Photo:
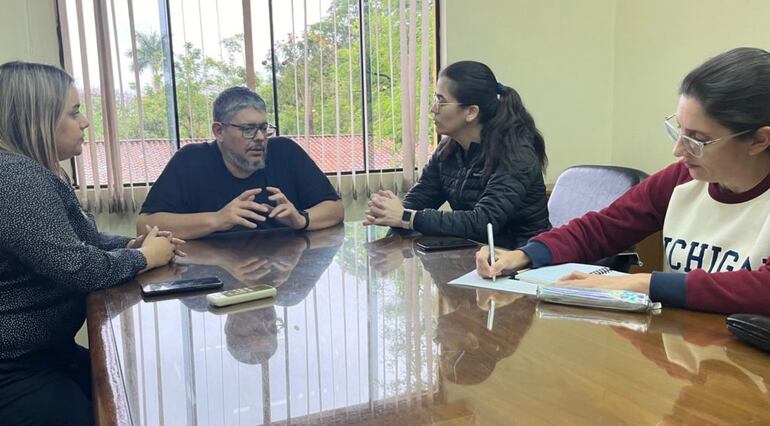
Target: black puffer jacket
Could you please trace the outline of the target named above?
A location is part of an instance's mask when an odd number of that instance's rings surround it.
[[[467,238],[482,242],[487,241],[486,224],[492,222],[495,232],[495,245],[508,248],[516,248],[524,244],[529,238],[549,229],[546,191],[540,163],[531,149],[519,157],[527,158],[509,170],[497,170],[485,183],[482,176],[481,145],[472,142],[467,153],[458,145],[446,159],[440,159],[437,150],[426,165],[418,182],[406,195],[403,202],[405,208],[417,210],[414,221],[414,229],[426,235],[443,235]],[[452,211],[436,211],[445,201],[449,201]],[[442,145],[446,143],[457,144],[457,142],[445,140]]]

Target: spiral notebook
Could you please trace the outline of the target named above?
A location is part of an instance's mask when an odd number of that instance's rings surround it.
[[[496,281],[481,278],[475,270],[448,283],[454,285],[535,295],[540,301],[593,308],[625,311],[632,312],[646,312],[660,310],[660,303],[651,302],[647,294],[629,291],[593,288],[571,287],[560,285],[558,281],[573,272],[580,271],[588,274],[620,276],[629,274],[612,270],[606,267],[575,263],[563,264],[522,271],[508,278],[501,278]]]
[[[607,267],[587,264],[575,263],[566,263],[563,264],[525,270],[517,273],[511,277],[517,280],[537,285],[543,285],[548,286],[552,285],[564,277],[573,272],[581,272],[598,275],[615,275],[613,276],[627,275],[626,273],[615,271]]]
[[[535,269],[524,270],[510,277],[499,277],[494,281],[480,277],[475,269],[470,272],[449,282],[447,284],[473,288],[512,292],[533,295],[537,294],[538,286],[542,285],[549,286],[553,285],[561,278],[575,271],[594,274],[611,275],[625,275],[624,273],[615,271],[605,267],[593,265],[574,263],[569,263],[560,265],[548,266]]]

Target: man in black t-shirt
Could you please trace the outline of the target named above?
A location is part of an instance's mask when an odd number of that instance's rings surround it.
[[[276,129],[267,122],[266,105],[260,96],[245,87],[233,87],[222,92],[214,102],[212,131],[216,141],[185,146],[175,154],[151,189],[142,207],[137,224],[137,233],[143,234],[147,225],[170,231],[181,239],[195,239],[217,232],[246,229],[287,227],[299,230],[311,230],[329,227],[342,222],[344,214],[342,203],[327,178],[302,148],[288,138],[272,137]]]

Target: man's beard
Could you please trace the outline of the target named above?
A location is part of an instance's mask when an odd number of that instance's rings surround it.
[[[262,169],[266,166],[266,161],[267,151],[266,146],[261,157],[255,162],[251,162],[246,158],[227,151],[223,151],[225,156],[233,163],[239,168],[244,171],[252,173]]]

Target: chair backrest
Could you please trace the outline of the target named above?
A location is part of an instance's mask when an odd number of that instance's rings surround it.
[[[597,211],[609,205],[621,195],[648,176],[646,173],[635,169],[615,166],[585,165],[569,167],[559,176],[550,195],[548,204],[550,221],[553,227],[558,227],[577,217],[581,216],[590,211]]]

